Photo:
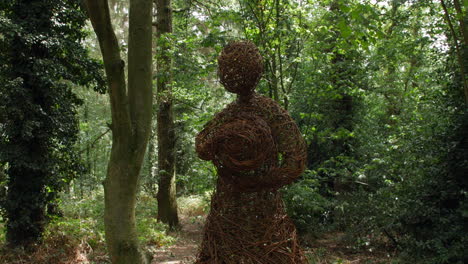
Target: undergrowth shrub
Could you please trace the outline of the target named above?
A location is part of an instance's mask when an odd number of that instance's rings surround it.
[[[413,262],[416,258],[420,263],[437,264],[457,264],[468,263],[468,256],[466,253],[466,245],[468,245],[467,225],[468,219],[468,206],[466,190],[460,190],[460,186],[448,175],[441,171],[438,177],[423,177],[415,179],[411,184],[402,188],[402,192],[400,193],[401,201],[396,220],[401,235],[399,239],[402,259],[408,262]]]
[[[63,194],[60,205],[64,217],[52,217],[43,235],[43,242],[33,247],[31,251],[27,252],[23,250],[15,250],[7,249],[4,245],[5,241],[4,236],[4,227],[0,224],[0,263],[19,264],[75,264],[110,263],[106,251],[104,225],[103,220],[104,214],[103,191],[92,194],[89,198],[81,199],[68,195]],[[137,230],[140,242],[142,246],[158,247],[172,244],[176,239],[166,234],[167,226],[156,221],[156,200],[150,196],[140,195],[136,210]]]
[[[333,204],[330,200],[323,196],[319,193],[320,181],[314,178],[314,174],[310,171],[306,171],[306,172],[301,180],[284,188],[283,193],[283,198],[285,202],[288,215],[291,217],[295,224],[297,229],[300,234],[307,234],[315,236],[326,229],[327,229],[327,220]]]
[[[177,203],[178,201],[178,209],[180,214],[186,216],[191,217],[195,217],[202,216],[207,214],[210,208],[211,192],[207,191],[202,195],[194,195],[179,197]]]
[[[401,263],[444,264],[455,264],[468,263],[468,256],[465,251],[468,240],[467,230],[468,214],[468,140],[466,133],[468,129],[468,114],[464,113],[454,124],[448,125],[435,134],[415,139],[415,135],[409,134],[402,145],[406,147],[405,153],[392,157],[388,163],[392,165],[392,174],[401,180],[382,182],[378,185],[372,185],[372,189],[355,191],[340,201],[340,205],[343,209],[342,217],[338,219],[346,229],[347,234],[358,244],[362,241],[372,244],[378,244],[379,240],[385,242],[398,252]],[[375,168],[367,173],[384,175],[389,172],[381,168]],[[413,158],[401,159],[402,155]]]
[[[167,235],[166,230],[168,229],[167,225],[158,222],[156,218],[141,218],[137,220],[137,231],[139,235],[139,240],[142,245],[150,245],[159,247],[168,245],[173,243],[176,240],[172,237]]]
[[[92,223],[78,219],[55,219],[51,221],[45,230],[42,243],[34,245],[31,249],[27,250],[21,249],[10,249],[2,245],[0,251],[0,263],[17,264],[73,264],[96,263],[107,263],[107,259],[102,238],[99,233],[94,232]],[[103,260],[104,262],[98,261]]]

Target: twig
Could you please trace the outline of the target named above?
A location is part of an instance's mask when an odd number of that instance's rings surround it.
[[[80,154],[87,150],[87,149],[91,149],[97,142],[100,139],[104,136],[110,131],[111,131],[111,130],[110,126],[107,130],[94,139],[87,147],[82,149],[79,152],[78,150],[78,154]]]
[[[399,248],[399,244],[395,238],[384,228],[382,228],[382,229],[384,233],[393,243],[396,248]]]

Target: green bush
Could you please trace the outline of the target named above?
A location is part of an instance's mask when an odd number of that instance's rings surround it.
[[[468,259],[465,250],[468,240],[466,233],[466,224],[468,220],[468,154],[468,139],[465,134],[468,129],[468,114],[460,116],[461,120],[455,121],[460,126],[450,125],[440,130],[437,134],[415,139],[415,135],[409,134],[401,144],[407,149],[398,155],[389,158],[388,162],[391,166],[391,171],[386,167],[373,167],[372,171],[366,170],[364,174],[382,175],[380,184],[374,181],[370,189],[364,189],[352,192],[341,200],[338,206],[343,208],[343,213],[338,220],[346,227],[347,234],[356,242],[363,241],[373,244],[380,241],[385,241],[393,245],[398,250],[402,263],[452,264],[467,263]],[[398,180],[390,180],[386,176],[390,173]],[[408,157],[403,160],[402,156]]]
[[[461,190],[457,184],[441,172],[440,177],[423,177],[416,179],[406,186],[402,187],[400,194],[401,199],[395,227],[399,229],[401,235],[400,240],[400,245],[402,252],[402,258],[410,262],[418,259],[421,263],[440,264],[459,264],[468,262],[468,256],[466,253],[466,245],[468,245],[468,236],[466,232],[466,224],[468,221],[468,208],[467,195],[466,191]]]
[[[105,250],[104,232],[97,227],[97,221],[93,219],[88,218],[82,219],[62,218],[58,218],[49,223],[49,224],[44,235],[46,240],[51,239],[58,236],[68,237],[74,244],[79,244],[83,241],[95,251],[101,251]]]
[[[151,245],[162,246],[171,244],[176,241],[174,238],[167,235],[165,231],[169,228],[164,224],[158,222],[156,218],[142,218],[137,220],[137,231],[139,235],[139,239],[141,244],[146,245]]]
[[[102,191],[97,191],[94,195],[85,199],[78,199],[75,197],[63,197],[61,205],[65,218],[58,220],[57,224],[67,228],[69,234],[73,236],[80,236],[83,238],[90,239],[88,243],[93,244],[100,243],[104,244],[104,199]],[[166,234],[167,227],[164,224],[158,223],[156,218],[157,214],[157,204],[156,199],[148,195],[142,194],[138,197],[136,209],[136,224],[140,242],[144,245],[148,244],[160,246],[172,243],[174,239]],[[94,236],[86,235],[87,232],[95,234]],[[76,225],[76,227],[71,226]]]
[[[307,171],[303,177],[303,179],[289,186],[284,189],[283,196],[286,206],[288,215],[292,218],[299,232],[304,234],[305,233],[313,234],[324,230],[328,219],[328,215],[332,207],[332,202],[320,194],[318,190],[320,185],[319,180],[313,178],[313,174],[311,171]]]

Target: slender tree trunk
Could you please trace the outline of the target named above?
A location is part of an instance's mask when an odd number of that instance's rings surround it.
[[[151,12],[152,4],[151,0],[130,0],[128,55],[128,91],[126,87],[123,59],[121,59],[119,45],[111,24],[109,8],[107,0],[86,0],[87,10],[97,36],[103,57],[109,90],[112,118],[112,148],[108,167],[107,176],[104,182],[105,200],[105,213],[104,218],[105,224],[106,240],[112,264],[142,264],[148,262],[139,247],[135,224],[135,209],[138,180],[148,141],[150,130],[152,95],[151,83],[152,79],[151,62],[152,37],[151,30]]]
[[[281,26],[281,9],[280,0],[275,0],[276,26],[277,29],[275,33],[275,37],[278,42],[279,43],[275,45],[275,55],[278,59],[278,72],[277,76],[278,82],[277,86],[280,86],[283,97],[283,101],[284,105],[283,106],[285,110],[288,110],[289,103],[288,98],[288,94],[285,88],[284,83],[283,61],[282,60],[282,48],[281,50],[282,42],[282,38],[280,30]],[[280,101],[279,96],[277,100],[278,102]]]
[[[466,9],[463,13],[459,2],[456,0],[454,2],[458,18],[459,16],[459,32],[463,39],[463,41],[459,41],[456,30],[453,24],[448,10],[444,0],[441,0],[441,4],[444,11],[444,16],[451,33],[453,40],[457,57],[457,60],[459,65],[463,88],[465,96],[465,103],[468,107],[468,69],[466,55],[468,47],[468,36],[465,20],[467,20]]]
[[[145,182],[146,187],[145,189],[150,193],[152,197],[156,198],[157,196],[157,182],[156,175],[154,169],[154,165],[156,161],[155,156],[155,147],[157,146],[156,137],[156,132],[154,128],[155,120],[152,120],[151,131],[151,132],[148,145],[147,160],[148,164],[147,171],[147,179]],[[157,116],[157,111],[153,108],[153,116]]]
[[[278,102],[279,102],[278,84],[277,69],[276,56],[276,52],[275,50],[271,58],[272,63],[270,68],[271,82],[273,93],[273,99]]]
[[[91,179],[92,168],[91,159],[91,142],[87,142],[86,147],[86,160],[85,164],[86,170],[85,176],[86,175],[88,179]],[[89,113],[88,105],[89,104],[85,103],[84,116],[84,121],[89,125]],[[84,179],[80,179],[80,198],[83,198],[84,184],[85,184]],[[85,137],[88,141],[90,137],[89,130],[89,126],[88,127],[85,132]],[[89,191],[91,191],[91,186],[89,186]]]
[[[175,141],[172,98],[172,89],[171,85],[172,77],[171,71],[172,63],[169,51],[171,45],[169,38],[172,31],[172,13],[170,0],[156,0],[157,15],[156,30],[158,42],[158,49],[160,52],[157,57],[157,97],[159,109],[157,119],[158,160],[158,167],[159,185],[157,197],[158,203],[158,218],[161,222],[166,223],[173,229],[179,225],[178,217],[176,196],[175,173]]]
[[[339,92],[340,98],[334,100],[334,105],[335,115],[333,118],[333,129],[337,131],[343,128],[349,131],[353,131],[353,121],[352,119],[354,111],[354,99],[350,92],[351,88],[346,85],[341,84],[340,81],[345,78],[353,79],[346,71],[344,63],[350,59],[338,52],[333,47],[331,62],[331,69],[330,82],[333,88]],[[350,155],[350,137],[345,137],[343,138],[339,138],[332,140],[333,143],[335,156],[344,155]],[[346,186],[343,181],[344,177],[341,175],[333,179],[333,188],[336,193],[341,193],[346,190]],[[342,14],[339,8],[339,0],[335,0],[330,3],[330,10],[333,14],[334,19],[338,18]],[[335,48],[339,43],[340,33],[336,31],[334,33],[335,37],[329,40],[331,45]],[[340,194],[336,197],[340,199]]]
[[[6,198],[7,191],[7,187],[5,183],[7,182],[8,178],[6,174],[5,173],[5,164],[0,163],[0,199],[3,200]]]
[[[462,78],[464,85],[465,99],[465,103],[468,107],[468,5],[461,6],[459,0],[454,0],[454,5],[457,13],[457,17],[459,22],[460,31],[462,38],[460,50],[460,57],[462,58],[460,63],[460,67],[462,71]]]
[[[459,0],[454,0],[454,4],[457,14],[457,16],[461,33],[465,47],[468,46],[468,13],[468,6],[465,5],[463,9],[462,5],[461,5]]]

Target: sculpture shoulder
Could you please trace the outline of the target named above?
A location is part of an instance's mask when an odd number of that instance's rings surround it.
[[[234,103],[230,103],[223,109],[215,114],[211,120],[207,122],[204,126],[204,128],[217,126],[221,124],[233,114],[235,108]]]
[[[242,103],[238,101],[235,101],[229,104],[221,111],[216,114],[211,121],[206,124],[205,127],[214,126],[219,125],[233,118],[246,117],[254,115],[261,118],[265,121],[271,126],[275,124],[282,123],[285,121],[292,121],[292,119],[287,111],[283,108],[275,101],[268,97],[257,94],[247,103]]]
[[[276,111],[286,112],[280,105],[279,103],[278,103],[274,100],[272,98],[257,94],[253,99],[253,102],[261,107],[269,109]]]
[[[292,120],[292,119],[287,111],[282,107],[281,107],[279,103],[268,97],[260,95],[258,95],[253,99],[253,103],[258,110],[259,113],[266,121],[271,122],[275,122],[281,120],[287,119],[288,120]]]
[[[255,105],[263,119],[267,122],[271,129],[274,138],[280,150],[288,151],[292,149],[298,150],[303,153],[303,139],[299,129],[297,125],[293,119],[288,112],[288,111],[281,107],[277,102],[270,98],[263,96],[258,95],[254,99],[253,105]]]

